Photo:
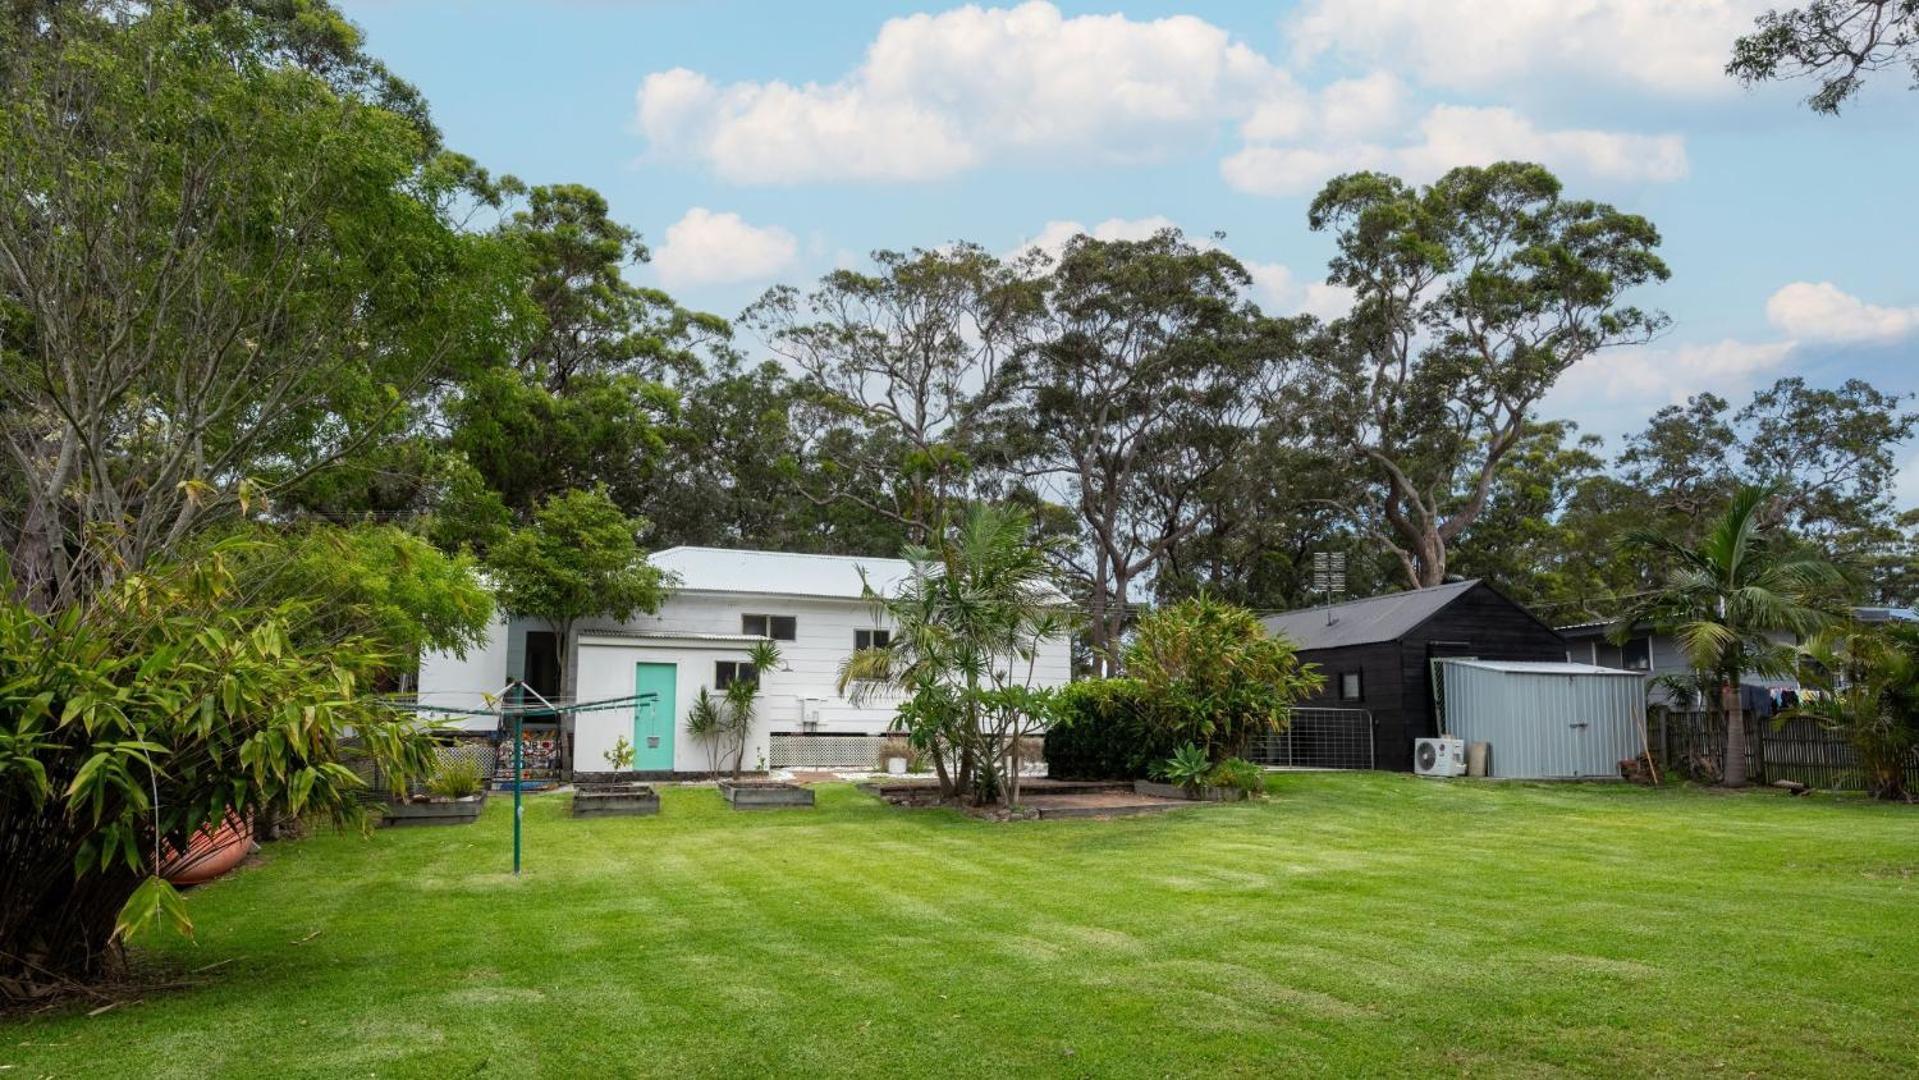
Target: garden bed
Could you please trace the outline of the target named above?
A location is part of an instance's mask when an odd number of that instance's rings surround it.
[[[1194,801],[1224,802],[1241,801],[1248,799],[1248,792],[1238,788],[1210,786],[1200,787],[1188,787],[1142,779],[1134,781],[1134,791],[1140,795],[1158,798]]]
[[[637,782],[592,784],[576,786],[571,805],[571,816],[578,818],[612,816],[642,816],[658,814],[660,806],[659,794],[651,785]]]
[[[389,826],[432,825],[455,825],[470,824],[478,819],[487,797],[483,794],[456,799],[415,796],[400,802],[388,802],[382,812],[382,824]]]
[[[792,807],[812,807],[815,801],[813,789],[796,784],[769,780],[722,780],[718,785],[723,797],[736,810]]]

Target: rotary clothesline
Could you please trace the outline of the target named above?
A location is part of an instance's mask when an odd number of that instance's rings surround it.
[[[415,698],[409,699],[403,696],[392,696],[377,698],[375,703],[399,711],[426,712],[453,715],[503,718],[508,715],[547,714],[575,714],[629,708],[641,702],[658,700],[656,691],[614,698],[562,704],[547,704],[543,697],[540,704],[502,704],[493,708],[470,708],[424,703]]]
[[[472,709],[418,703],[416,694],[414,703],[408,704],[395,697],[384,701],[390,707],[410,711],[493,717],[502,724],[510,714],[513,721],[513,874],[518,877],[522,863],[524,720],[529,713],[548,714],[596,712],[631,706],[643,701],[658,701],[658,692],[648,692],[617,698],[557,705],[530,687],[521,679],[514,679],[497,694],[482,693],[483,699],[497,703],[493,709]],[[536,700],[539,705],[530,705],[523,700],[516,704],[506,704],[508,697],[516,689]]]

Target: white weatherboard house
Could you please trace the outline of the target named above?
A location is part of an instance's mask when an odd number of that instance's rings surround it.
[[[904,560],[676,546],[648,559],[675,581],[659,612],[625,621],[581,620],[574,630],[578,640],[575,701],[586,703],[653,693],[657,698],[609,710],[581,711],[571,722],[572,767],[581,771],[606,771],[605,755],[623,735],[635,748],[634,770],[652,773],[705,773],[713,767],[709,747],[686,736],[686,715],[702,686],[715,694],[736,678],[754,676],[747,659],[754,643],[771,637],[782,652],[781,670],[757,673],[761,683],[755,729],[747,739],[744,767],[787,764],[802,736],[879,735],[893,720],[897,699],[887,695],[857,706],[836,689],[840,666],[856,649],[884,643],[891,627],[863,595],[861,572],[874,590],[888,596],[911,571]],[[486,643],[463,658],[433,652],[421,657],[419,689],[423,704],[475,708],[514,678],[551,699],[558,696],[562,650],[551,629],[541,620],[501,618]],[[1064,637],[1044,643],[1032,667],[1033,686],[1057,686],[1070,680],[1070,643]],[[472,730],[493,730],[494,720],[475,716],[464,723]]]

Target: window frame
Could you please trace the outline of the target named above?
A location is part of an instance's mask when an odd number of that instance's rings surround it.
[[[1641,635],[1629,638],[1619,646],[1621,668],[1629,671],[1652,672],[1652,643],[1650,635]],[[1644,649],[1642,654],[1634,656],[1635,648]]]
[[[871,649],[890,647],[891,630],[887,628],[855,628],[854,633],[854,651],[865,651]],[[862,636],[866,639],[866,644],[861,643]]]
[[[715,661],[714,676],[714,690],[724,692],[733,682],[746,681],[758,684],[759,672],[750,661],[721,659]]]
[[[767,638],[774,641],[792,642],[797,640],[797,617],[792,615],[781,615],[769,613],[743,612],[741,616],[741,634]],[[783,621],[788,632],[786,636],[781,636],[778,632]],[[755,620],[759,621],[760,628],[756,630],[752,627]]]
[[[1352,701],[1364,701],[1364,687],[1363,670],[1343,671],[1338,675],[1338,700],[1343,702]],[[1352,688],[1352,693],[1348,694],[1348,679]]]

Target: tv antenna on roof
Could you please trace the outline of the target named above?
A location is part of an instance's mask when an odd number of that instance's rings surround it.
[[[1346,552],[1315,552],[1313,556],[1313,591],[1321,596],[1327,606],[1326,612],[1327,626],[1335,621],[1330,607],[1338,596],[1343,596],[1346,591]]]

